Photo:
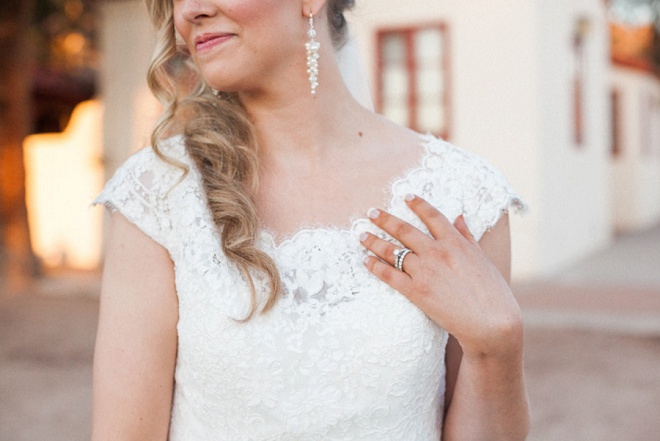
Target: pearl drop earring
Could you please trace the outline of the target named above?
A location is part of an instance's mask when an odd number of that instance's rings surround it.
[[[318,81],[318,73],[319,75],[318,66],[320,43],[315,40],[316,34],[314,27],[313,13],[310,13],[309,20],[309,26],[308,35],[309,39],[305,45],[307,52],[307,71],[311,88],[311,94],[316,95],[316,90],[319,84]]]

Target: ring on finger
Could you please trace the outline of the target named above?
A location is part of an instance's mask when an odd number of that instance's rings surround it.
[[[403,271],[403,263],[405,258],[408,254],[412,252],[413,251],[405,247],[400,249],[394,250],[395,261],[394,266],[397,270],[402,271]]]

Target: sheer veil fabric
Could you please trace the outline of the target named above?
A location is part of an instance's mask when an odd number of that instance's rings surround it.
[[[374,110],[374,107],[368,80],[361,55],[356,41],[352,32],[349,31],[349,37],[346,43],[338,50],[336,55],[342,76],[348,88],[359,103],[367,109]]]

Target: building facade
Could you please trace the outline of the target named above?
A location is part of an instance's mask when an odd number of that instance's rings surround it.
[[[512,216],[514,276],[518,278],[545,277],[608,244],[617,226],[636,228],[660,220],[660,197],[649,189],[660,174],[656,169],[640,172],[646,161],[636,159],[632,166],[621,157],[616,161],[612,160],[613,136],[618,126],[612,115],[612,82],[633,81],[631,88],[644,88],[648,78],[621,78],[610,62],[610,35],[605,8],[601,0],[504,0],[488,6],[478,2],[422,0],[361,0],[349,18],[370,80],[376,109],[389,117],[422,132],[432,132],[481,155],[503,171],[532,209],[525,217]],[[103,78],[105,159],[110,174],[131,151],[145,144],[158,107],[149,94],[144,79],[153,41],[142,1],[108,1],[103,4],[105,61]],[[655,100],[654,116],[646,116],[640,107],[639,126],[652,125],[659,112]],[[656,129],[645,141],[659,158],[659,135]],[[637,203],[634,219],[627,221],[623,206]],[[634,128],[620,143],[633,143]],[[628,192],[638,194],[638,199],[628,198]]]
[[[612,46],[611,94],[612,122],[613,199],[615,228],[619,231],[629,231],[654,225],[660,217],[660,75],[643,55],[651,48],[653,37],[652,25],[633,27],[611,24]]]
[[[609,42],[605,9],[599,0],[553,1],[506,0],[490,8],[476,2],[446,1],[417,1],[402,3],[392,0],[363,1],[353,15],[355,28],[376,88],[384,84],[381,77],[388,75],[378,66],[381,32],[399,29],[418,32],[440,26],[444,30],[442,50],[448,60],[442,66],[446,87],[443,133],[454,143],[484,156],[504,172],[532,208],[525,218],[512,217],[515,274],[520,277],[546,276],[608,243],[612,228],[608,145],[610,117],[608,100]],[[376,90],[374,96],[381,96],[383,91]]]

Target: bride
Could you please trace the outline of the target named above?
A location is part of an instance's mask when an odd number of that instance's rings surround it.
[[[507,209],[523,206],[503,176],[482,159],[431,136],[418,134],[396,125],[359,104],[344,82],[334,53],[346,43],[347,26],[342,13],[353,5],[351,0],[147,0],[160,36],[149,75],[150,86],[166,108],[149,147],[132,156],[111,180],[97,200],[112,211],[112,229],[107,248],[94,367],[93,440],[467,440],[524,440],[530,424],[523,375],[523,328],[520,310],[509,288],[510,244]]]

